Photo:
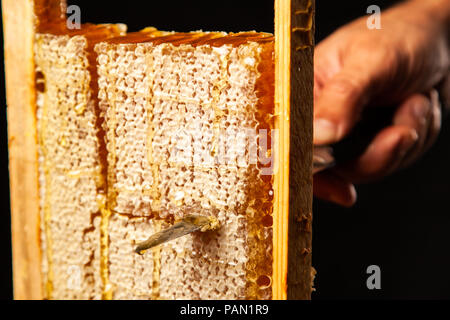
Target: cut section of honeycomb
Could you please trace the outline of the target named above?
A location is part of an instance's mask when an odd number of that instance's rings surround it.
[[[37,35],[35,44],[39,165],[41,205],[41,229],[42,265],[46,298],[53,299],[271,299],[273,174],[270,169],[273,137],[274,88],[273,41],[272,35],[253,32],[230,34],[216,32],[170,33],[151,28],[124,36],[121,25],[84,25],[82,29],[69,32],[60,25],[45,25],[46,32]],[[217,231],[191,234],[147,251],[143,256],[133,252],[136,244],[187,214],[216,216],[222,227]]]
[[[100,155],[106,151],[100,126],[97,98],[97,81],[93,45],[98,41],[122,34],[122,26],[106,25],[104,26],[87,26],[70,34],[60,35],[49,33],[37,34],[35,50],[37,102],[37,117],[40,188],[42,265],[45,297],[60,299],[92,299],[101,297],[102,283],[100,276],[100,234],[101,208],[105,198],[106,183],[104,171],[106,167],[106,160]]]
[[[100,106],[104,113],[108,155],[108,201],[111,213],[108,230],[109,235],[110,277],[115,269],[125,268],[124,260],[116,258],[117,243],[124,239],[115,236],[122,227],[120,217],[131,219],[145,219],[140,223],[153,225],[155,231],[176,219],[196,212],[217,217],[223,227],[217,232],[193,234],[168,243],[143,255],[158,268],[146,282],[159,285],[142,298],[179,299],[267,299],[271,297],[272,247],[271,219],[273,194],[271,174],[262,174],[262,165],[259,160],[251,161],[262,147],[257,137],[261,129],[269,133],[266,154],[270,154],[273,107],[273,39],[270,35],[254,33],[229,34],[196,32],[187,34],[151,35],[136,34],[97,44]],[[112,285],[123,288],[137,288],[132,276]],[[130,272],[136,276],[142,272],[139,264],[132,264]],[[125,237],[130,242],[144,240],[145,236],[139,239],[132,232]]]

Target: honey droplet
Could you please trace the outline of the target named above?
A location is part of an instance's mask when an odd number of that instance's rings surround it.
[[[256,283],[261,288],[259,289],[264,289],[269,287],[271,284],[271,278],[269,276],[263,275],[261,276],[259,276]]]
[[[78,115],[82,115],[84,112],[86,108],[86,105],[84,104],[79,104],[77,105],[76,105],[74,109],[75,109],[75,111]]]
[[[67,141],[63,135],[59,140],[59,144],[64,147],[67,146]]]
[[[271,227],[273,224],[273,217],[269,215],[265,215],[267,216],[264,216],[261,220],[263,226],[266,227]]]

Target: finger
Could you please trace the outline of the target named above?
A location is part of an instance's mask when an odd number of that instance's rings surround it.
[[[339,58],[340,54],[340,48],[342,45],[342,41],[336,40],[334,35],[332,35],[322,41],[315,47],[314,54],[314,71],[315,85],[314,89],[317,93],[316,95],[320,94],[321,90],[327,81],[340,71],[342,65]]]
[[[417,143],[418,135],[416,131],[409,126],[399,125],[395,125],[386,128],[379,132],[361,156],[356,159],[337,168],[338,172],[343,176],[354,183],[359,183],[378,180],[390,174],[398,168],[409,151]]]
[[[415,94],[404,101],[397,110],[394,116],[393,121],[393,125],[406,126],[415,130],[418,135],[418,139],[413,148],[408,153],[403,160],[402,167],[409,165],[416,160],[423,154],[427,141],[428,141],[431,124],[433,120],[432,104],[429,98],[422,94]]]
[[[331,202],[338,204],[342,206],[349,207],[355,204],[357,196],[356,191],[354,185],[340,177],[331,171],[329,170],[327,171],[318,173],[314,175],[314,181],[313,185],[314,195],[319,198],[326,201]]]
[[[340,71],[342,65],[340,59],[339,60],[341,48],[343,42],[336,38],[336,34],[333,34],[322,41],[315,47],[314,54],[314,98],[317,99],[325,85],[332,77]]]
[[[351,60],[343,66],[342,70],[324,84],[316,98],[314,109],[314,143],[318,145],[335,143],[347,135],[354,125],[359,119],[361,112],[373,95],[373,91],[374,85],[378,78],[377,71],[371,71],[366,62],[362,63],[357,58],[356,61]]]
[[[418,141],[414,147],[405,157],[401,166],[402,168],[410,165],[414,162],[427,151],[428,151],[435,142],[439,134],[441,126],[441,107],[440,105],[437,91],[433,89],[430,93],[430,97],[426,97],[425,95],[415,95],[403,103],[399,110],[394,118],[394,123],[399,124],[406,124],[412,126],[414,126],[419,136]]]
[[[431,111],[432,118],[430,121],[430,126],[426,143],[423,150],[427,151],[435,143],[439,135],[442,124],[442,111],[441,104],[439,100],[439,93],[434,88],[430,93],[431,104],[432,108],[432,113]]]
[[[439,94],[441,99],[440,99],[443,105],[442,108],[445,114],[443,116],[447,115],[450,111],[450,74],[445,77],[445,78],[442,82],[439,87]]]

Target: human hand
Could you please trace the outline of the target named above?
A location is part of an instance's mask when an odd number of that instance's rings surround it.
[[[432,146],[439,134],[441,123],[441,111],[438,94],[434,88],[441,82],[444,93],[448,100],[449,86],[450,50],[449,39],[450,1],[435,0],[423,1],[408,1],[381,14],[382,30],[369,30],[366,25],[366,18],[361,18],[341,28],[318,45],[315,52],[315,80],[314,141],[316,145],[331,144],[337,142],[349,134],[358,121],[364,108],[397,105],[391,125],[381,130],[370,143],[360,157],[314,176],[314,193],[317,197],[349,207],[356,202],[356,192],[353,184],[377,180],[411,164]]]

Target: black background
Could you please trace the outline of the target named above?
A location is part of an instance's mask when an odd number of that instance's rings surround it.
[[[448,202],[450,195],[450,149],[450,129],[444,124],[443,132],[434,148],[418,163],[412,167],[378,183],[358,187],[359,201],[355,207],[347,209],[315,200],[314,204],[313,263],[318,272],[315,284],[317,290],[313,295],[313,299],[415,299],[450,298],[450,212]],[[201,29],[212,31],[235,31],[252,30],[273,32],[273,0],[210,1],[190,0],[108,1],[104,0],[78,1],[68,1],[81,7],[82,22],[104,23],[109,22],[125,22],[131,32],[150,25],[163,30],[188,31]],[[0,299],[12,299],[12,287],[9,196],[6,113],[3,82],[0,87],[1,104],[0,123],[1,176],[0,241]],[[320,41],[341,25],[359,16],[365,15],[368,5],[378,4],[383,10],[395,1],[376,0],[346,0],[334,1],[316,0],[316,40]],[[381,267],[381,290],[368,290],[366,286],[366,267],[374,264]]]

